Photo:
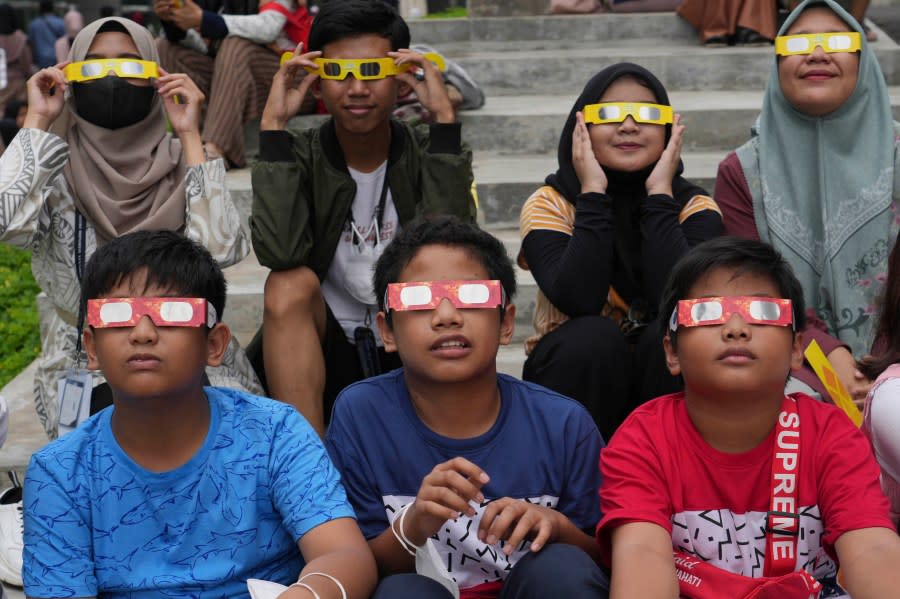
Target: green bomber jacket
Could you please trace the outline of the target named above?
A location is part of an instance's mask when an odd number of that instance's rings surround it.
[[[260,131],[260,159],[252,168],[253,201],[250,222],[253,246],[260,264],[277,271],[308,265],[323,281],[331,263],[356,193],[356,185],[349,173],[336,134],[332,118],[319,127],[298,132],[278,131]],[[387,175],[392,198],[401,226],[420,215],[446,214],[474,220],[475,205],[471,192],[473,178],[471,150],[461,142],[460,124],[436,124],[414,128],[397,120],[392,120]]]

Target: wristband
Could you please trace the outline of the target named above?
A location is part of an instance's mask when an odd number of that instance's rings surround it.
[[[410,502],[399,511],[399,515],[390,524],[391,531],[400,545],[410,556],[414,557],[416,556],[415,545],[412,544],[406,536],[403,530],[403,526],[406,513],[412,504],[414,502]],[[397,528],[393,527],[395,523],[399,524]]]
[[[289,588],[296,587],[294,586],[304,588],[312,594],[314,599],[321,599],[318,593],[310,586],[305,583],[299,581],[291,584]]]
[[[324,577],[332,581],[340,590],[342,599],[347,599],[347,595],[344,587],[340,581],[335,577],[329,574],[322,572],[310,572],[305,574],[300,577],[297,584],[301,584],[303,580],[311,576],[319,576]]]

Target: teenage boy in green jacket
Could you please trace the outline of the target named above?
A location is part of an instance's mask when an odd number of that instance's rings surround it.
[[[310,33],[308,51],[299,45],[293,57],[276,74],[261,121],[260,160],[252,169],[253,199],[251,226],[254,249],[261,264],[272,269],[265,286],[263,336],[253,344],[252,356],[271,396],[294,405],[321,434],[336,394],[349,383],[400,366],[395,354],[385,354],[375,322],[377,303],[372,290],[372,267],[384,248],[405,223],[423,214],[448,214],[473,219],[471,152],[461,142],[461,131],[438,69],[420,54],[407,50],[410,40],[409,28],[396,11],[380,0],[345,0],[323,4]],[[435,124],[417,129],[390,119],[396,98],[407,85],[413,89],[424,106],[435,115]],[[288,120],[297,112],[308,88],[322,101],[332,118],[319,128],[294,133],[284,130]]]

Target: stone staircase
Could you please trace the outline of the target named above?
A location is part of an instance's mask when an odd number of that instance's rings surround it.
[[[556,167],[557,140],[571,105],[586,81],[601,68],[619,61],[632,61],[647,67],[665,83],[676,111],[682,114],[687,130],[683,153],[686,175],[712,193],[718,161],[748,138],[750,127],[758,114],[771,62],[772,47],[701,48],[694,30],[672,12],[633,15],[543,16],[412,21],[413,41],[435,46],[469,71],[487,93],[487,103],[479,110],[460,113],[464,138],[474,150],[474,168],[479,198],[480,224],[503,241],[513,259],[519,250],[518,217],[521,204]],[[239,283],[233,284],[226,316],[242,339],[260,323],[262,278],[251,274],[256,267],[250,259],[228,271]],[[498,365],[502,371],[519,376],[524,357],[521,341],[530,335],[536,287],[531,274],[516,268],[519,285],[517,331],[513,345],[500,349]],[[900,47],[873,23],[869,23],[880,35],[874,47],[889,86],[895,117],[900,119]],[[229,172],[229,186],[243,210],[249,210],[250,185],[247,171]],[[322,115],[293,118],[290,127],[314,127],[323,120]],[[248,128],[248,149],[256,148],[256,129]]]

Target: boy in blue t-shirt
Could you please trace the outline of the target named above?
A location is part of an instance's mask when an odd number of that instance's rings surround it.
[[[603,442],[591,417],[580,404],[548,390],[495,372],[498,346],[509,342],[513,332],[515,276],[502,243],[476,227],[449,216],[421,221],[400,232],[377,262],[374,285],[379,303],[377,321],[386,350],[398,352],[405,368],[349,386],[337,399],[326,441],[382,575],[391,575],[381,583],[373,597],[450,598],[448,588],[459,587],[462,597],[605,597],[606,578],[595,562],[598,547],[588,532],[598,521],[599,474],[595,462]]]
[[[112,391],[114,404],[33,456],[24,489],[24,586],[28,597],[146,597],[173,596],[246,597],[248,577],[290,584],[301,574],[302,586],[291,587],[282,598],[309,598],[313,589],[321,598],[368,597],[375,582],[374,565],[328,456],[309,424],[290,406],[230,389],[203,387],[205,366],[220,364],[231,334],[221,320],[225,299],[225,280],[217,264],[204,248],[171,231],[144,232],[116,238],[99,249],[87,265],[82,283],[82,306],[88,324],[83,337],[89,368],[102,370]]]

